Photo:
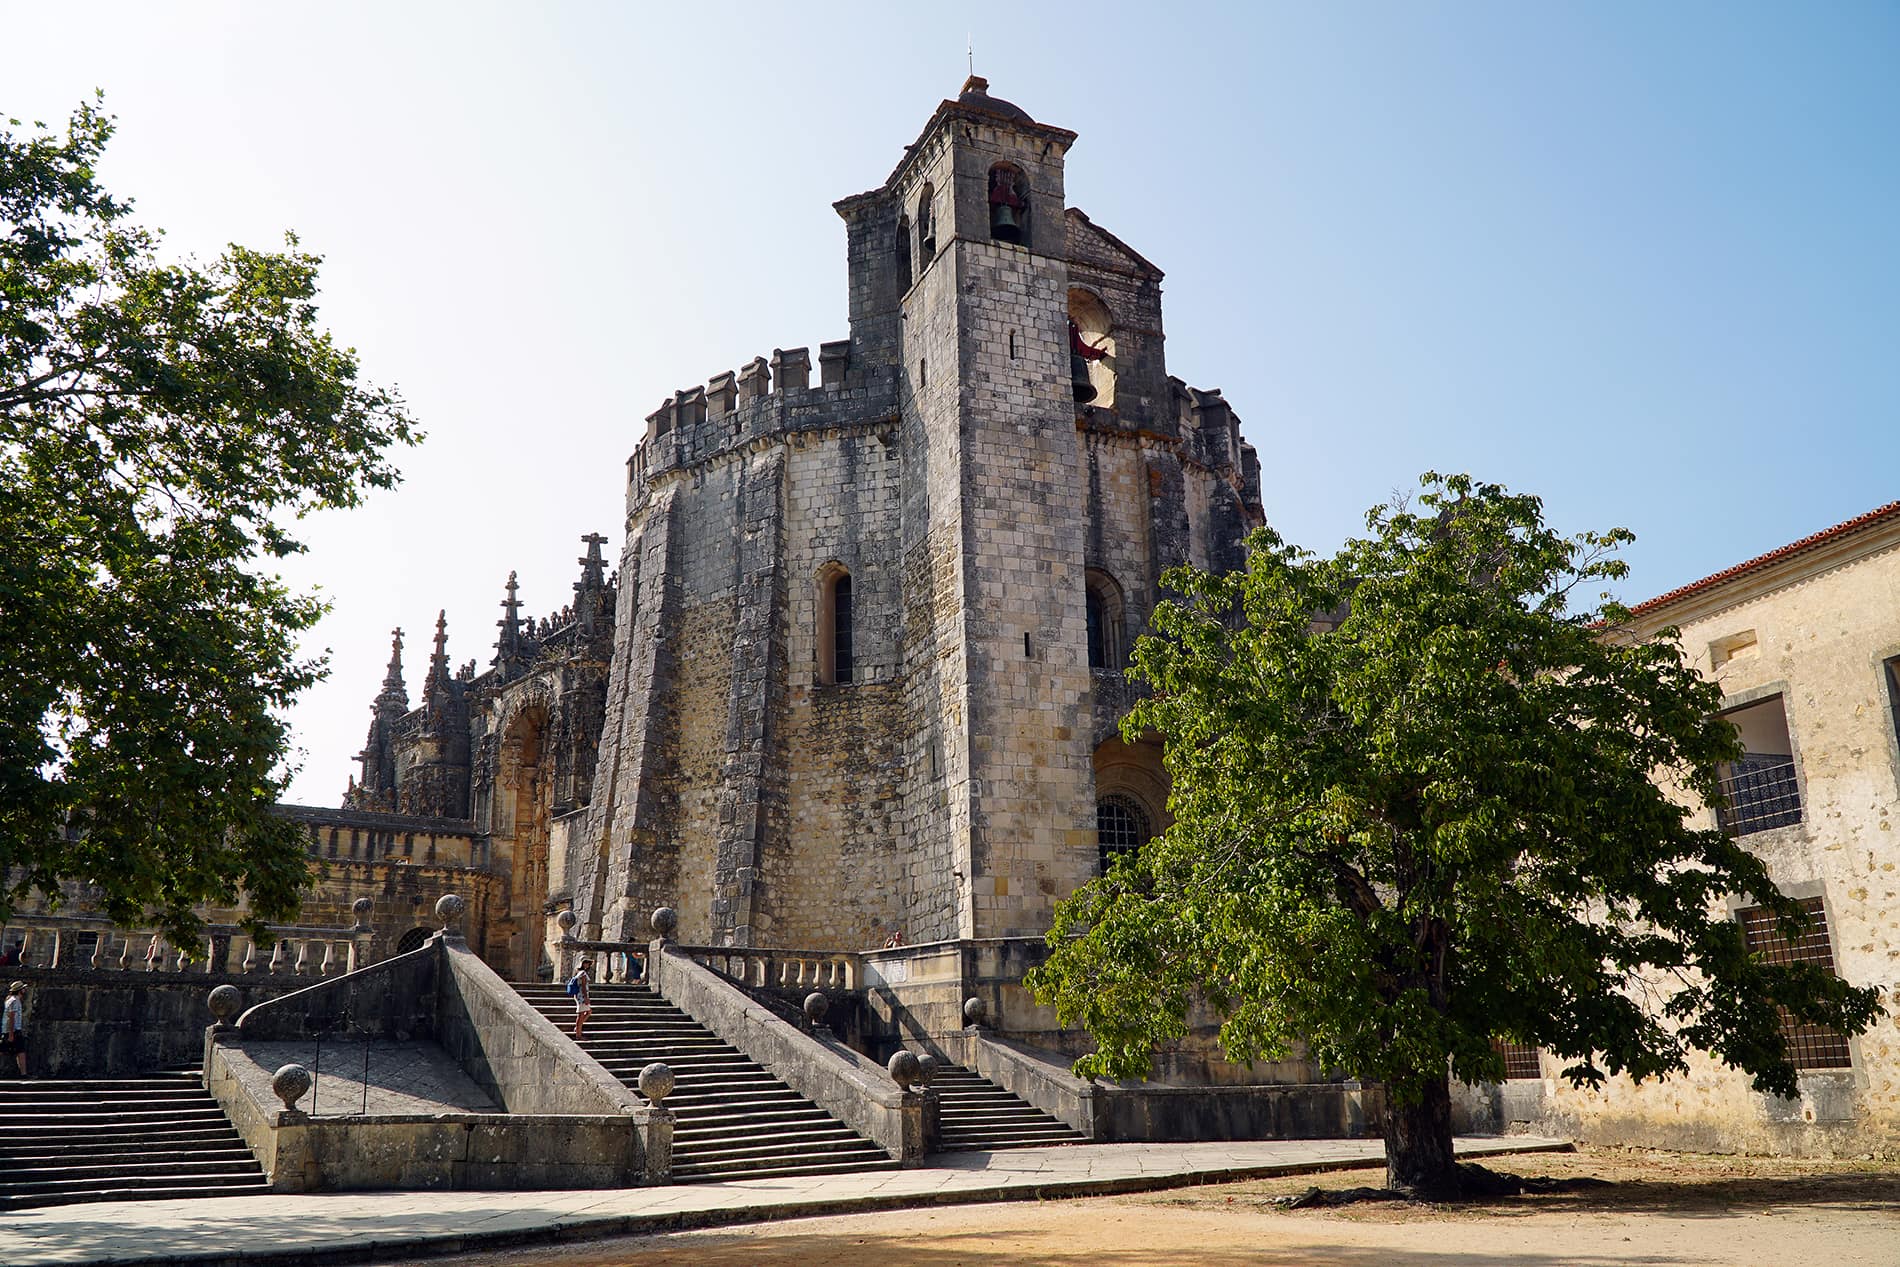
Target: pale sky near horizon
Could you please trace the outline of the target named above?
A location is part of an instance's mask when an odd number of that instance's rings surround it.
[[[277,244],[287,228],[325,257],[323,317],[375,382],[401,387],[430,438],[399,458],[407,482],[356,512],[312,519],[290,577],[336,605],[309,643],[334,669],[291,713],[304,760],[291,799],[335,805],[354,766],[397,623],[416,699],[437,609],[447,609],[451,661],[489,663],[506,573],[518,569],[527,612],[543,615],[569,599],[586,531],[621,541],[623,465],[646,416],[666,394],[761,354],[846,336],[843,228],[830,202],[877,185],[966,71],[966,37],[993,93],[1080,135],[1067,163],[1067,199],[1164,269],[1169,371],[1197,386],[1222,388],[1261,454],[1268,518],[1287,539],[1328,552],[1423,469],[1460,470],[1542,496],[1557,528],[1633,528],[1626,602],[1653,596],[1900,496],[1900,5],[1387,3],[968,6],[968,18],[901,5],[0,3],[0,115],[57,123],[96,86],[120,124],[102,173],[180,253]]]

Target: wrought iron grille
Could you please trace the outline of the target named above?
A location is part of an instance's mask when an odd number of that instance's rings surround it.
[[[1503,1056],[1505,1067],[1505,1078],[1510,1079],[1534,1079],[1542,1077],[1540,1049],[1534,1045],[1493,1038],[1492,1047]]]
[[[1811,898],[1800,902],[1811,922],[1795,941],[1785,937],[1772,912],[1763,907],[1744,908],[1736,913],[1748,950],[1770,964],[1810,963],[1834,972],[1828,931],[1822,898]],[[1798,1022],[1785,1010],[1781,1009],[1781,1026],[1791,1061],[1797,1069],[1851,1068],[1851,1058],[1846,1037],[1834,1028]]]
[[[1147,814],[1129,798],[1112,794],[1098,801],[1097,825],[1100,871],[1105,874],[1116,855],[1139,848],[1152,836]]]
[[[1790,757],[1750,755],[1733,764],[1728,775],[1721,780],[1721,788],[1729,803],[1718,812],[1718,823],[1732,836],[1741,836],[1798,823],[1802,820],[1802,808],[1794,761]]]

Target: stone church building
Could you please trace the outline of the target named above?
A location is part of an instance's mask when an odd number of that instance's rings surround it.
[[[1166,372],[1159,268],[1066,201],[1063,159],[1076,133],[1036,121],[975,78],[939,108],[881,185],[834,204],[845,226],[849,337],[820,346],[815,384],[808,349],[778,349],[663,400],[627,461],[625,540],[612,576],[591,534],[572,606],[541,622],[519,618],[512,575],[492,666],[451,673],[440,622],[419,708],[409,709],[397,646],[347,804],[359,813],[467,821],[470,860],[500,875],[485,924],[488,960],[518,977],[537,970],[555,911],[572,908],[586,938],[643,938],[652,908],[675,906],[686,943],[849,949],[903,942],[1041,935],[1056,901],[1098,870],[1104,850],[1135,845],[1166,825],[1166,784],[1157,744],[1124,744],[1116,728],[1130,701],[1122,667],[1173,564],[1237,565],[1246,531],[1263,521],[1257,456],[1219,392],[1192,389]]]

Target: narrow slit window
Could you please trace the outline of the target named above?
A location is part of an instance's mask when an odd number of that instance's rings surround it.
[[[843,566],[834,562],[826,566],[819,574],[816,595],[816,653],[815,680],[822,685],[832,685],[852,682],[854,674],[854,642],[852,577]]]
[[[853,679],[854,643],[853,634],[853,594],[851,577],[847,574],[837,577],[833,586],[833,680],[838,683],[850,683]]]

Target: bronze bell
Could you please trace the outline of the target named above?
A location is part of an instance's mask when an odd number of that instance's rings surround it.
[[[1095,399],[1098,394],[1092,383],[1086,359],[1078,353],[1071,352],[1071,363],[1072,385],[1075,401],[1079,404],[1086,404]]]
[[[993,240],[1014,244],[1020,244],[1022,240],[1021,226],[1015,209],[1006,203],[997,202],[991,205],[991,236]]]

